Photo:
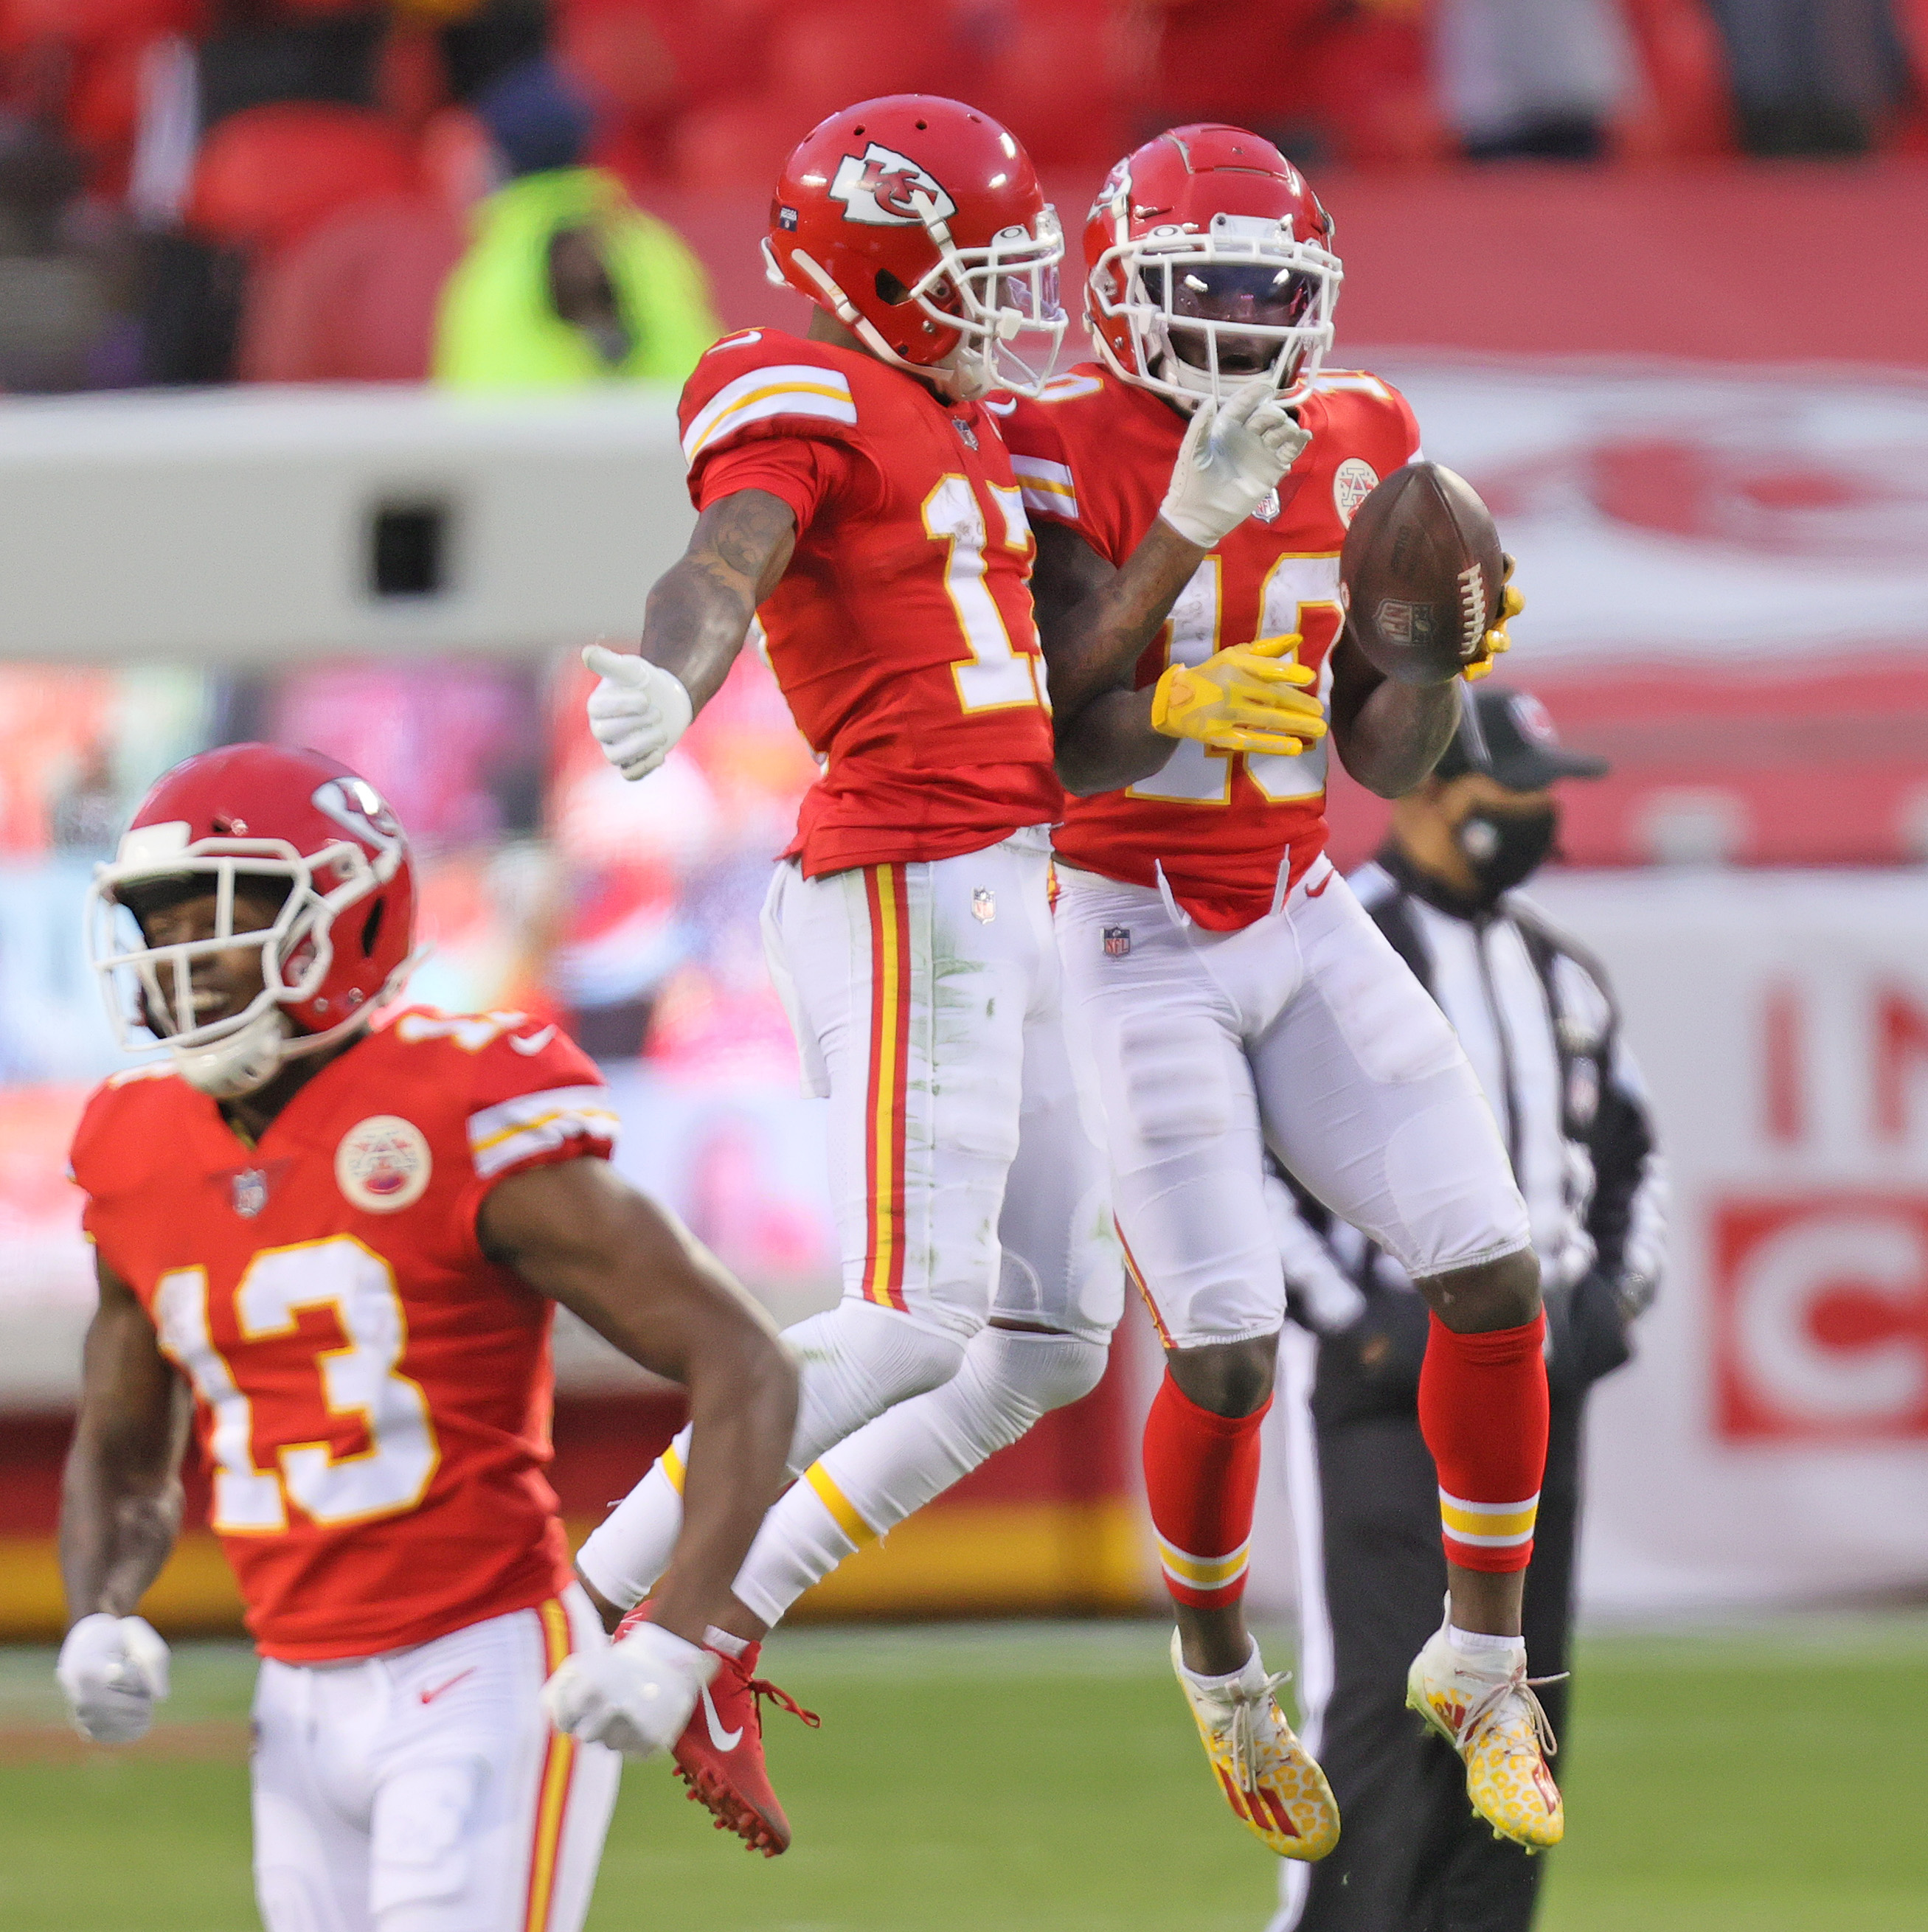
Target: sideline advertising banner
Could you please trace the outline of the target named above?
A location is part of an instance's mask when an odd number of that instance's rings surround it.
[[[1600,1385],[1593,1400],[1581,1587],[1585,1604],[1601,1612],[1806,1600],[1928,1588],[1928,887],[1918,874],[1815,873],[1554,878],[1535,896],[1605,960],[1653,1095],[1674,1184],[1670,1274],[1640,1330],[1635,1363]]]

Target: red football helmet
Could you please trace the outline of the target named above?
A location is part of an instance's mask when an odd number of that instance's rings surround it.
[[[1168,130],[1115,166],[1092,208],[1086,230],[1087,319],[1104,361],[1120,377],[1191,408],[1202,398],[1217,398],[1269,368],[1275,387],[1288,404],[1305,394],[1332,340],[1332,316],[1343,271],[1330,246],[1334,225],[1308,184],[1271,142],[1237,127],[1202,124]]]
[[[821,122],[791,153],[778,182],[764,250],[770,280],[795,289],[837,316],[884,361],[934,380],[946,394],[969,398],[999,387],[1033,394],[1049,376],[1066,322],[1057,291],[1062,232],[1023,147],[997,122],[973,109],[940,97],[905,94],[863,102]],[[1045,334],[1049,350],[1040,357],[1023,357],[1010,345],[1022,331]]]
[[[263,1086],[286,1060],[319,1051],[360,1027],[398,992],[413,962],[415,886],[410,856],[403,831],[374,788],[335,760],[314,752],[242,742],[192,757],[162,776],[137,808],[114,860],[99,866],[89,896],[87,943],[121,1046],[132,1052],[150,1043],[134,1036],[137,1027],[168,1044],[182,1078],[204,1092],[230,1099]],[[260,952],[263,990],[243,1012],[197,1024],[191,976],[196,959],[251,946]],[[156,894],[193,895],[197,884],[216,898],[214,934],[184,943],[150,945],[140,920]],[[284,895],[270,926],[235,929],[236,887],[257,880]]]

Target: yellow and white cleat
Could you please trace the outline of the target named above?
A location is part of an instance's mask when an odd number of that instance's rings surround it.
[[[1564,1828],[1563,1802],[1547,1761],[1557,1750],[1552,1730],[1533,1685],[1527,1677],[1524,1650],[1466,1651],[1453,1644],[1444,1624],[1424,1646],[1409,1670],[1407,1703],[1458,1753],[1466,1766],[1467,1793],[1476,1812],[1493,1827],[1495,1837],[1511,1839],[1532,1854],[1560,1843]]]
[[[1179,1634],[1174,1631],[1171,1648],[1173,1665],[1190,1705],[1208,1757],[1233,1810],[1269,1849],[1284,1858],[1310,1862],[1326,1857],[1339,1840],[1340,1822],[1337,1805],[1325,1774],[1292,1731],[1273,1694],[1286,1675],[1267,1676],[1255,1645],[1251,1660],[1237,1678],[1227,1684],[1201,1681],[1183,1665]]]

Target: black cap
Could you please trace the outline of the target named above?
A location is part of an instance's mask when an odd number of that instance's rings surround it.
[[[1562,778],[1601,778],[1610,770],[1606,760],[1563,748],[1552,718],[1539,700],[1528,693],[1485,682],[1476,686],[1461,682],[1459,687],[1462,713],[1460,725],[1436,768],[1434,776],[1447,780],[1472,771],[1483,772],[1509,790],[1527,792],[1542,790]]]

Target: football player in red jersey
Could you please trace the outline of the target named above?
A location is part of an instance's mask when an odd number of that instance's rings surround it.
[[[1170,734],[1193,673],[1246,640],[1255,667],[1286,655],[1313,679],[1347,770],[1381,796],[1410,790],[1433,768],[1463,715],[1458,682],[1418,686],[1383,679],[1346,634],[1338,554],[1352,513],[1377,482],[1418,454],[1415,420],[1401,397],[1369,373],[1323,368],[1341,273],[1329,220],[1310,188],[1271,144],[1241,129],[1204,124],[1171,130],[1119,163],[1100,193],[1086,232],[1088,314],[1100,356],[1013,408],[1005,431],[1040,546],[1035,584],[1046,652],[1088,633],[1089,614],[1155,531],[1164,476],[1199,409],[1263,373],[1307,436],[1277,490],[1211,548],[1163,626],[1148,626],[1111,658],[1112,686],[1080,707],[1059,700],[1057,761],[1072,796],[1056,837],[1067,1016],[1101,1088],[1116,1211],[1131,1270],[1157,1323],[1168,1362],[1144,1435],[1148,1492],[1176,1621],[1173,1663],[1232,1808],[1284,1856],[1317,1858],[1335,1840],[1338,1821],[1323,1780],[1286,1726],[1241,1610],[1260,1448],[1284,1306],[1281,1269],[1265,1209],[1265,1150],[1407,1270],[1433,1309],[1420,1410],[1438,1471],[1451,1595],[1445,1628],[1415,1664],[1412,1690],[1466,1757],[1469,1794],[1495,1827],[1533,1846],[1557,1841],[1562,1826],[1520,1642],[1521,1593],[1548,1431],[1538,1267],[1505,1150],[1464,1055],[1437,1009],[1324,857],[1325,726],[1309,690],[1303,724],[1230,752]],[[1310,1792],[1324,1798],[1311,1833],[1299,1812]]]
[[[637,1361],[685,1382],[701,1428],[677,1554],[624,1660],[647,1715],[620,1744],[639,1754],[672,1744],[716,1665],[702,1639],[780,1478],[795,1410],[795,1370],[761,1312],[683,1233],[608,1166],[617,1124],[595,1066],[562,1036],[514,1012],[455,1018],[416,1008],[375,1029],[410,964],[416,887],[404,836],[371,786],[319,754],[240,744],[188,760],[156,784],[93,890],[89,940],[125,1044],[138,1024],[171,1049],[164,1060],[110,1078],[89,1100],[72,1151],[100,1283],[63,1502],[61,1552],[71,1617],[57,1672],[83,1734],[106,1744],[137,1738],[167,1688],[167,1646],[134,1610],[175,1541],[189,1412],[212,1474],[211,1522],[235,1570],[262,1663],[254,1707],[254,1864],[260,1910],[270,1932],[566,1932],[584,1918],[621,1760],[551,1730],[541,1693],[561,1664],[607,1641],[569,1568],[562,1523],[548,1483],[551,1304],[562,1302]]]
[[[760,1756],[755,1646],[812,1567],[829,1563],[1098,1378],[1122,1294],[1092,1111],[1081,1106],[1064,1039],[1047,889],[1049,827],[1062,811],[1050,712],[1027,584],[1034,542],[997,418],[983,400],[997,385],[1036,387],[1042,365],[1013,354],[1027,333],[1056,344],[1059,232],[1023,150],[995,121],[954,101],[911,95],[865,103],[829,118],[798,146],[778,182],[767,246],[772,273],[817,304],[806,336],[755,328],[716,344],[686,387],[680,413],[697,523],[686,554],[652,591],[640,657],[592,650],[591,723],[612,763],[633,778],[652,770],[725,675],[755,618],[797,722],[824,763],[767,902],[766,935],[812,1090],[828,1096],[832,1189],[842,1249],[844,1300],[791,1332],[803,1369],[794,1472],[762,1575],[740,1578],[723,1665],[676,1754],[691,1787],[754,1847],[779,1852],[790,1836]],[[1209,542],[1242,520],[1283,472],[1303,436],[1263,385],[1200,416],[1168,468],[1167,515]],[[660,1571],[676,1531],[684,1438],[579,1552],[578,1570],[612,1617],[639,1600]],[[869,1458],[860,1494],[818,1460],[865,1424],[944,1390],[948,1473]],[[1112,604],[1163,608],[1192,575],[1203,550],[1167,521],[1106,591]],[[1197,732],[1230,731],[1275,714],[1266,676],[1248,675],[1187,714]],[[1115,615],[1098,614],[1089,644],[1053,656],[1050,691],[1080,698],[1117,650]],[[619,1684],[578,1726],[591,1738],[621,1717]]]

